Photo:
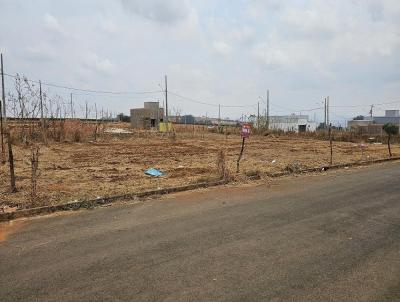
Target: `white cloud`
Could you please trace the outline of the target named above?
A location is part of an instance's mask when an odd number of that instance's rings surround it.
[[[258,20],[262,20],[265,19],[266,15],[270,15],[272,13],[279,11],[285,4],[285,2],[280,0],[250,0],[245,8],[244,13],[247,16],[252,19]]]
[[[56,32],[61,33],[63,30],[57,18],[52,15],[48,13],[46,13],[44,17],[44,24],[46,29]]]
[[[350,102],[355,95],[351,94],[352,89],[358,91],[356,96],[369,104],[380,98],[396,98],[398,93],[394,84],[387,90],[387,82],[398,83],[400,78],[399,70],[400,54],[400,0],[306,0],[249,0],[241,1],[219,0],[117,0],[61,1],[37,1],[7,0],[0,19],[0,37],[1,49],[6,50],[7,66],[10,70],[62,83],[89,88],[102,88],[105,84],[109,90],[149,90],[158,89],[157,84],[166,72],[169,76],[171,89],[193,98],[234,105],[251,104],[269,87],[274,96],[274,101],[298,99],[305,107],[309,106],[308,102],[326,94],[328,90],[335,102]],[[196,114],[210,110],[199,105],[181,102],[186,112]],[[133,106],[130,102],[113,100],[109,103],[116,107]],[[244,112],[231,110],[230,117]],[[178,101],[171,97],[171,102]]]
[[[232,40],[240,42],[247,42],[255,38],[255,33],[256,35],[254,28],[253,28],[249,26],[245,26],[234,30],[229,34],[232,39]]]
[[[360,5],[361,1],[346,2],[340,5],[332,1],[326,1],[322,2],[313,0],[308,7],[287,6],[279,12],[279,22],[275,24],[275,30],[269,33],[264,41],[256,45],[253,50],[253,55],[262,61],[268,66],[284,66],[294,70],[299,67],[313,69],[318,69],[323,66],[325,70],[330,69],[334,64],[350,62],[357,63],[367,63],[372,59],[379,57],[386,57],[394,55],[399,48],[400,36],[400,28],[398,23],[384,19],[377,21],[370,13],[370,6]]]
[[[109,19],[105,19],[107,20],[102,20],[101,24],[100,25],[100,29],[106,33],[109,34],[115,34],[119,32],[120,30],[119,26],[116,23]]]
[[[33,45],[27,47],[26,50],[27,56],[31,59],[43,61],[53,60],[56,56],[56,51],[52,46],[45,42],[40,42],[40,43]]]
[[[168,1],[162,0],[148,0],[144,1],[140,0],[121,0],[124,8],[130,12],[143,17],[144,18],[166,24],[172,24],[177,22],[188,17],[190,10],[189,6],[187,1],[183,0],[172,0]]]
[[[222,41],[217,41],[213,43],[213,47],[215,51],[219,54],[224,56],[228,56],[231,52],[232,51],[231,46],[226,43]]]
[[[101,58],[95,53],[90,53],[85,56],[83,63],[83,67],[92,71],[106,74],[110,74],[115,70],[115,66],[114,65],[110,60],[105,58]]]
[[[255,45],[252,51],[254,58],[266,65],[270,69],[277,69],[286,68],[290,66],[292,62],[291,57],[288,51],[281,45],[277,45],[272,42],[266,42]]]

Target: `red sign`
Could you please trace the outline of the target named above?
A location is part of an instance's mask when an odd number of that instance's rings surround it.
[[[243,138],[249,138],[250,136],[251,128],[250,124],[244,124],[242,125],[241,136]]]

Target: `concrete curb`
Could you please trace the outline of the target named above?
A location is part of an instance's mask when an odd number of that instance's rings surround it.
[[[310,168],[299,170],[294,172],[286,171],[274,173],[266,173],[265,175],[273,178],[285,176],[295,174],[299,174],[317,172],[323,172],[329,170],[334,170],[349,167],[365,166],[380,163],[391,161],[395,161],[400,160],[400,157],[394,157],[390,158],[380,159],[368,161],[362,161],[358,162],[348,163],[333,165],[332,166],[328,165],[323,166],[314,168]]]
[[[54,213],[55,212],[94,208],[94,207],[109,204],[117,201],[154,196],[159,196],[179,192],[187,191],[202,188],[217,186],[229,183],[229,180],[219,180],[219,181],[199,183],[176,187],[167,188],[142,192],[131,193],[95,199],[89,200],[72,202],[64,204],[25,209],[7,213],[0,213],[0,222],[8,221],[24,217],[29,217]],[[399,156],[390,158],[375,160],[336,165],[305,169],[293,172],[287,171],[275,173],[266,173],[263,175],[274,178],[285,176],[287,175],[320,172],[348,167],[364,166],[379,163],[400,160]],[[258,174],[258,177],[250,178],[250,180],[257,180],[261,178]]]
[[[6,213],[0,213],[0,222],[2,222],[24,217],[29,217],[41,215],[54,213],[54,212],[93,208],[97,206],[109,204],[117,201],[154,196],[159,196],[172,193],[185,191],[222,185],[229,182],[225,180],[219,180],[221,181],[208,182],[204,182],[182,186],[141,192],[137,192],[113,196],[81,201],[77,201],[58,205],[40,207],[18,210],[14,212]]]

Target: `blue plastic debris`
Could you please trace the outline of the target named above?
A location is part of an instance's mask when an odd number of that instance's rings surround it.
[[[165,174],[161,171],[157,169],[151,168],[149,169],[148,169],[144,172],[147,176],[148,175],[156,177],[159,177],[164,175]]]

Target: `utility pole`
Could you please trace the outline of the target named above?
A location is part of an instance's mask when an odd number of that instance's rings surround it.
[[[165,102],[166,118],[166,119],[167,124],[169,120],[168,119],[168,90],[167,79],[167,75],[165,75]]]
[[[267,109],[264,109],[264,115],[265,125],[267,128]]]
[[[4,126],[2,122],[2,127],[6,127],[7,129],[7,134],[6,132],[7,140],[8,152],[8,156],[10,175],[10,189],[11,193],[17,192],[16,188],[15,179],[14,164],[14,160],[12,148],[11,137],[9,128],[7,126],[5,99],[5,94],[4,75],[3,56],[1,53],[0,60],[1,70],[1,74],[2,80],[1,78],[2,86],[2,100],[3,104],[2,109],[2,118],[4,118]],[[2,136],[3,134],[4,128],[2,128]],[[3,149],[4,151],[4,147],[2,147]]]
[[[269,129],[270,119],[270,107],[269,88],[267,91],[267,130]]]
[[[330,107],[329,100],[329,96],[327,96],[327,125],[330,125],[329,110],[329,105]]]
[[[327,100],[325,97],[324,102],[324,129],[328,128],[327,127]]]
[[[4,132],[3,117],[3,113],[5,101],[5,93],[4,80],[3,61],[3,56],[1,53],[1,72],[2,92],[2,99],[0,102],[0,129],[1,133],[0,137],[1,141],[1,163],[4,164],[5,162],[5,155],[4,136]]]
[[[332,138],[332,126],[333,125],[329,124],[329,134],[330,150],[330,166],[332,166],[333,162],[333,153]]]
[[[6,111],[5,94],[4,77],[4,71],[3,60],[3,56],[1,53],[1,67],[2,85],[2,116],[4,120],[4,123],[6,123],[7,119],[6,115]]]
[[[370,116],[373,117],[373,110],[374,106],[372,103],[370,111]]]

